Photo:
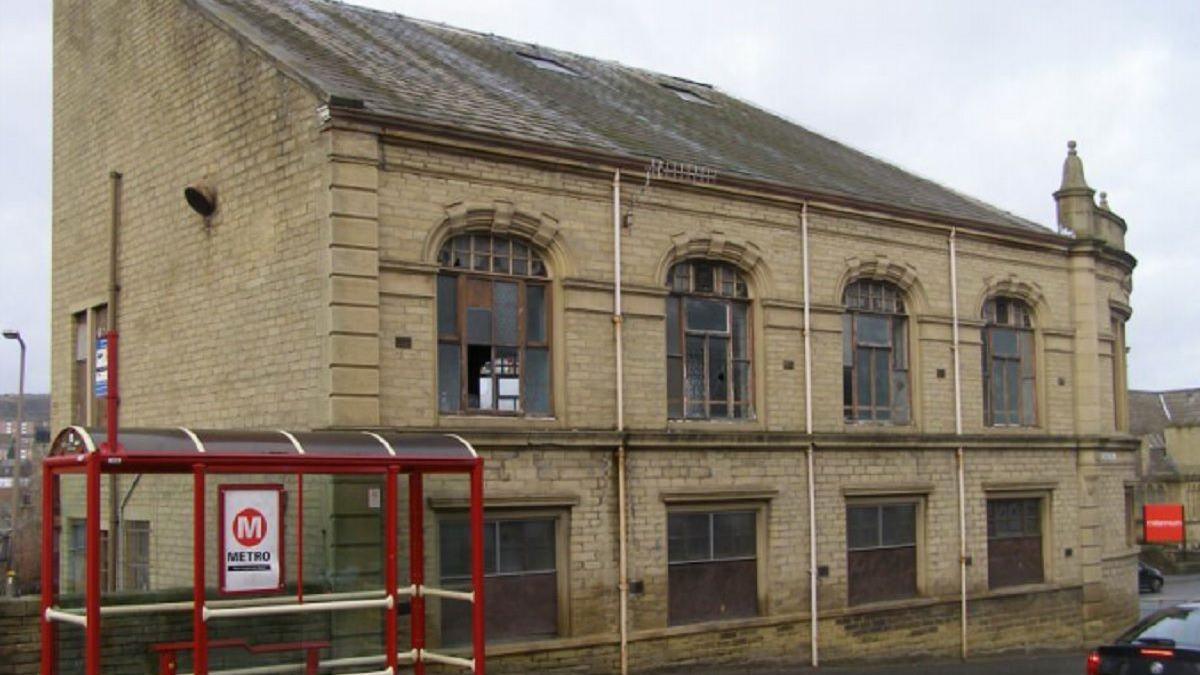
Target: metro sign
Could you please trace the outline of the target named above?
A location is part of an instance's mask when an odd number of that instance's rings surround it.
[[[220,591],[225,594],[235,594],[280,591],[284,583],[282,555],[284,551],[281,520],[283,485],[221,485],[219,491],[220,530],[219,549]]]
[[[1182,504],[1145,504],[1143,512],[1144,534],[1144,543],[1171,544],[1179,544],[1184,543],[1186,539],[1184,509]]]

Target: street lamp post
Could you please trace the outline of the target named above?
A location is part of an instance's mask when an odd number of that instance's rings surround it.
[[[18,514],[20,499],[20,470],[23,441],[23,413],[26,349],[26,345],[19,331],[11,329],[4,329],[3,338],[17,340],[20,346],[20,362],[19,385],[14,447],[12,463],[12,481],[9,541],[9,571],[13,576],[16,572],[16,545]]]

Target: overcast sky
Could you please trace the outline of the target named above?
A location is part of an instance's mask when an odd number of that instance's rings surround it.
[[[1078,2],[846,1],[731,2],[616,0],[606,2],[419,0],[355,0],[361,4],[510,37],[710,83],[817,131],[949,186],[1051,227],[1055,219],[1051,193],[1058,187],[1067,139],[1077,139],[1090,186],[1108,192],[1112,208],[1129,222],[1127,249],[1140,260],[1134,278],[1133,317],[1128,334],[1131,386],[1152,389],[1200,387],[1200,302],[1195,295],[1200,279],[1200,2],[1193,0],[1138,2],[1091,0]],[[30,348],[27,390],[45,392],[49,385],[51,86],[50,1],[8,2],[0,18],[0,171],[0,325],[21,329]],[[18,351],[14,342],[0,342],[0,392],[16,391]]]

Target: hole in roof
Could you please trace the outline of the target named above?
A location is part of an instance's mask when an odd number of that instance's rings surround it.
[[[660,86],[674,93],[680,98],[688,102],[706,105],[713,105],[711,101],[689,89],[681,86],[660,82]]]
[[[574,76],[578,76],[578,73],[564,65],[553,59],[524,52],[518,52],[518,55],[531,64],[541,69],[566,75]]]

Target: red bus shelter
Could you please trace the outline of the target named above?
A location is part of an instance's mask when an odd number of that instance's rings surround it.
[[[55,672],[59,625],[84,631],[85,674],[100,675],[101,622],[108,616],[183,611],[192,614],[192,641],[167,645],[171,660],[175,650],[192,651],[195,675],[209,675],[209,650],[223,646],[208,639],[208,625],[223,618],[330,612],[376,608],[385,612],[385,653],[375,661],[380,667],[360,675],[394,675],[400,665],[411,665],[415,674],[423,675],[426,663],[442,663],[484,674],[483,551],[483,463],[469,443],[454,435],[415,435],[387,432],[210,431],[182,428],[122,429],[116,448],[109,444],[104,430],[71,426],[57,435],[43,468],[42,594],[41,599],[41,673],[51,675]],[[374,592],[303,594],[303,564],[297,564],[297,595],[213,600],[206,592],[206,478],[242,474],[294,474],[298,491],[296,557],[303,561],[303,479],[305,475],[372,474],[384,478],[383,505],[385,527],[383,588]],[[101,474],[191,474],[193,491],[193,598],[188,602],[101,606]],[[469,473],[470,566],[471,584],[469,592],[431,587],[424,584],[423,479],[424,474]],[[64,608],[58,605],[55,515],[61,475],[86,474],[86,557],[84,607]],[[457,657],[425,649],[425,597],[472,603],[472,658]],[[407,586],[398,582],[397,539],[398,481],[402,473],[408,475],[410,576]],[[400,604],[406,598],[411,604],[411,642],[408,651],[398,650],[398,619]],[[315,656],[310,648],[308,672],[316,672]]]

